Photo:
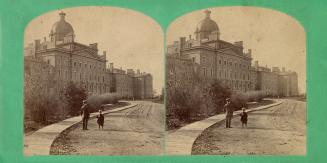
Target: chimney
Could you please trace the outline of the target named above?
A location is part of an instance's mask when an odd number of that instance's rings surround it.
[[[114,68],[114,64],[112,63],[110,63],[110,69],[112,72]]]
[[[40,40],[38,39],[36,40],[34,40],[35,48],[35,50],[38,50],[40,47]]]
[[[189,35],[189,40],[193,39],[192,38],[192,35]]]
[[[103,55],[106,55],[106,51],[103,51]]]
[[[137,70],[137,74],[140,74],[140,70],[138,68]]]
[[[254,67],[257,69],[259,66],[257,59],[254,64]]]
[[[248,54],[252,55],[250,54],[252,54],[252,49],[248,49]]]
[[[98,48],[98,44],[96,43],[91,43],[93,44],[89,44],[89,47],[94,49],[97,50]]]
[[[44,37],[44,42],[46,42],[46,37]]]
[[[184,47],[186,38],[184,37],[180,37],[180,49],[184,49],[182,48]]]
[[[272,71],[276,73],[279,73],[280,71],[278,67],[272,67]]]
[[[282,72],[285,72],[285,67],[282,67]]]
[[[236,41],[238,42],[234,42],[235,47],[236,46],[243,47],[243,41]]]
[[[132,69],[127,69],[127,74],[132,75],[134,75],[134,70]]]

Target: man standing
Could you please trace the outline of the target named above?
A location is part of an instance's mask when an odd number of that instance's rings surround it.
[[[230,98],[227,98],[226,101],[226,105],[225,103],[224,107],[226,114],[226,128],[231,128],[231,120],[233,116],[233,111],[234,111],[232,107],[231,106]]]
[[[88,130],[87,127],[88,121],[90,114],[90,110],[89,106],[90,107],[86,100],[83,100],[83,106],[81,108],[81,113],[83,125],[83,130]]]

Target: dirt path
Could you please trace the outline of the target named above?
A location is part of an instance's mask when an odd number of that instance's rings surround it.
[[[248,122],[248,128],[241,128],[240,117],[235,117],[232,122],[232,128],[228,129],[224,128],[225,122],[215,124],[204,131],[193,144],[192,154],[226,155],[302,155],[306,155],[306,104],[307,103],[293,100],[285,100],[283,104],[263,110],[249,113]]]
[[[88,130],[86,131],[81,130],[82,126],[80,125],[65,133],[54,142],[51,154],[89,155],[159,155],[164,153],[164,124],[163,122],[164,108],[162,104],[152,103],[153,102],[140,101],[138,106],[122,111],[105,115],[104,130],[99,130],[95,119],[91,119],[89,122]]]

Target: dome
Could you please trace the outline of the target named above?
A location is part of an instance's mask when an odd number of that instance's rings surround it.
[[[198,38],[202,39],[204,38],[208,38],[208,37],[211,33],[215,31],[219,32],[219,28],[216,22],[211,19],[210,17],[211,11],[207,10],[205,12],[206,15],[204,19],[199,22],[196,28],[195,33],[197,37]]]
[[[65,13],[61,12],[60,14],[59,12],[60,18],[60,20],[53,24],[50,34],[51,40],[59,41],[63,41],[65,36],[70,35],[74,36],[74,31],[72,26],[65,20]]]

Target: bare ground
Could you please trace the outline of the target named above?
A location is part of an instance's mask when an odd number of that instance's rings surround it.
[[[236,116],[233,118],[232,125],[233,128],[227,129],[225,127],[225,122],[217,123],[204,131],[196,140],[193,145],[192,154],[197,155],[306,155],[306,103],[304,102],[292,100],[285,100],[283,104],[263,110],[249,113],[248,120],[248,128],[241,128],[240,117]]]
[[[143,101],[140,101],[138,106],[129,109],[105,115],[104,130],[99,130],[95,119],[91,119],[89,122],[88,130],[86,131],[81,130],[82,126],[81,124],[74,126],[59,136],[53,143],[50,154],[58,155],[161,155],[164,151],[164,116],[164,108],[162,104]]]

